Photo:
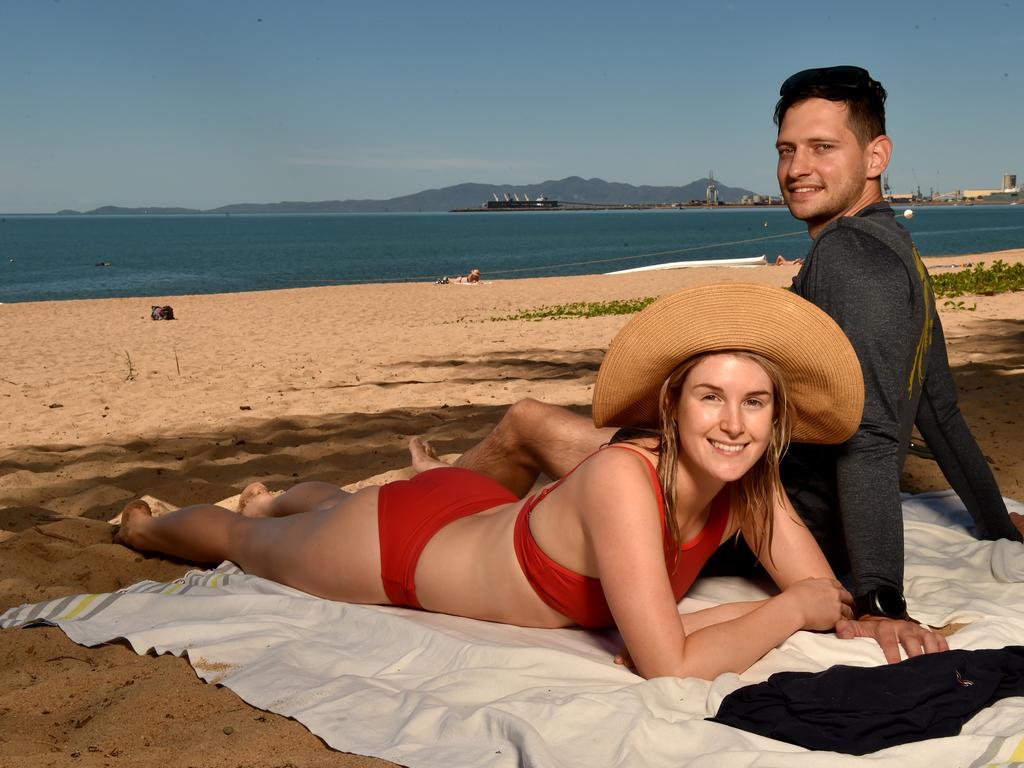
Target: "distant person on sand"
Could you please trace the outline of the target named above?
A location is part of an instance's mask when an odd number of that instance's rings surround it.
[[[791,260],[786,259],[783,255],[779,254],[776,259],[774,263],[776,266],[793,265],[801,265],[805,262],[803,258],[799,258]]]
[[[892,141],[885,133],[885,89],[861,67],[843,66],[801,71],[783,82],[775,112],[778,182],[791,214],[806,223],[813,245],[793,283],[794,292],[822,308],[841,326],[858,353],[866,386],[864,414],[855,435],[836,447],[793,445],[781,467],[782,478],[790,498],[838,574],[851,574],[857,617],[868,618],[890,661],[899,660],[898,644],[918,646],[921,627],[908,620],[903,590],[904,553],[900,477],[915,424],[947,479],[973,517],[980,538],[1021,540],[1024,516],[1008,514],[991,470],[961,415],[928,274],[916,247],[882,197],[881,178],[892,154]],[[556,476],[609,437],[583,417],[558,407],[527,399],[513,405],[490,434],[455,462],[497,479],[511,489],[525,493],[537,473]],[[714,572],[750,573],[754,559],[748,556],[713,563]],[[771,323],[777,319],[766,315],[760,322]]]
[[[528,627],[619,627],[629,652],[625,658],[644,676],[714,677],[727,671],[741,672],[799,629],[840,632],[847,638],[870,633],[851,618],[850,597],[789,504],[780,484],[778,465],[791,433],[818,444],[841,441],[857,428],[863,391],[856,355],[838,327],[819,309],[789,292],[763,286],[725,285],[691,288],[663,298],[632,320],[613,342],[602,364],[592,402],[597,424],[632,428],[525,502],[501,484],[479,473],[438,462],[417,440],[411,444],[416,477],[348,494],[327,483],[301,483],[275,499],[262,484],[249,485],[240,498],[240,516],[216,505],[196,505],[155,518],[142,500],[126,506],[116,540],[135,548],[208,564],[230,559],[247,571],[325,598],[365,604],[391,604]],[[680,616],[676,607],[713,551],[741,533],[782,592],[764,601],[728,604]],[[943,638],[924,631],[910,655],[945,649]],[[780,328],[768,327],[761,318],[786,316]]]
[[[481,280],[481,273],[479,269],[475,268],[470,270],[470,271],[467,275],[450,278],[450,282],[459,283],[468,283],[466,284],[479,283]]]
[[[445,276],[435,281],[435,284],[447,284],[451,283],[462,284],[473,284],[481,282],[481,273],[479,269],[473,268],[467,275],[461,276]]]

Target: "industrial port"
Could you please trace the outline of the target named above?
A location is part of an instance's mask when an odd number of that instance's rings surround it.
[[[705,199],[694,199],[684,202],[636,203],[591,203],[580,201],[563,202],[540,195],[532,199],[526,194],[504,192],[501,196],[492,192],[492,200],[485,201],[480,207],[451,209],[455,212],[464,212],[628,210],[685,209],[695,208],[784,206],[781,196],[752,194],[743,196],[738,202],[723,202],[719,200],[718,191],[713,174],[709,173]],[[1001,186],[997,188],[965,188],[943,193],[932,190],[924,194],[919,186],[916,191],[907,193],[893,192],[886,177],[883,181],[883,195],[888,202],[896,204],[937,205],[1018,204],[1021,199],[1021,189],[1015,173],[1004,173]]]

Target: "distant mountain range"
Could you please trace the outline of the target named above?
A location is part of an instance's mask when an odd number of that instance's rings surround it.
[[[207,210],[173,207],[131,207],[105,206],[85,212],[89,214],[157,214],[304,213],[372,212],[431,212],[480,207],[495,194],[500,198],[507,194],[534,199],[541,196],[567,203],[618,204],[684,203],[694,200],[704,200],[710,179],[702,178],[683,186],[640,186],[572,176],[562,179],[527,185],[499,185],[468,183],[382,200],[340,200],[314,202],[240,203]],[[720,202],[738,202],[742,196],[754,193],[746,189],[730,187],[716,181]],[[78,214],[82,212],[62,209],[59,214]]]

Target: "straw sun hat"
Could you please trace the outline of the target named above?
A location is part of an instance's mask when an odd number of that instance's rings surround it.
[[[783,373],[795,415],[792,436],[793,442],[838,443],[850,438],[860,423],[864,397],[861,369],[854,349],[838,325],[820,308],[784,289],[753,284],[719,284],[688,288],[661,298],[632,319],[613,340],[600,367],[593,397],[593,420],[597,426],[658,426],[658,394],[664,381],[678,365],[697,354],[738,349],[757,353],[777,364]]]

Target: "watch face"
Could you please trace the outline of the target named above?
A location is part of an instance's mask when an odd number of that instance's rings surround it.
[[[882,587],[877,589],[875,598],[876,604],[882,615],[890,617],[902,617],[906,611],[906,603],[900,591],[891,587]]]

